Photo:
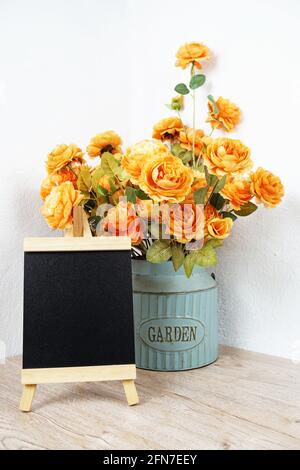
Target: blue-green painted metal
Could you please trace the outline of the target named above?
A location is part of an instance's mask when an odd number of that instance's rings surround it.
[[[166,371],[176,371],[202,367],[215,361],[218,356],[217,288],[217,283],[205,269],[200,267],[195,267],[192,276],[188,280],[182,267],[175,273],[171,262],[160,264],[152,264],[145,261],[133,260],[133,278],[136,364],[138,368]]]

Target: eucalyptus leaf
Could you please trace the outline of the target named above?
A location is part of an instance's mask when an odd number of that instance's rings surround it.
[[[175,86],[175,91],[181,95],[187,95],[189,93],[189,89],[187,87],[184,83],[180,83]]]
[[[147,261],[151,262],[152,263],[162,263],[167,261],[171,258],[172,254],[172,252],[169,240],[157,240],[149,247],[147,251],[146,256]]]
[[[180,244],[173,244],[171,248],[172,252],[172,261],[175,272],[176,271],[181,267],[184,261],[185,257],[182,247]]]
[[[240,210],[236,211],[235,209],[234,213],[239,216],[247,216],[253,213],[257,209],[257,205],[249,201],[249,202],[243,205]]]
[[[206,79],[205,75],[201,74],[197,74],[199,75],[194,75],[191,79],[189,85],[190,89],[194,90],[200,87],[204,84]]]

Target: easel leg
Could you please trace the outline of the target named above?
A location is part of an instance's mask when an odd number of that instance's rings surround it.
[[[34,384],[26,384],[23,386],[23,390],[19,408],[20,408],[21,411],[27,412],[31,411],[31,406],[32,402],[35,392],[37,386]]]
[[[127,401],[129,406],[131,406],[139,403],[139,400],[135,385],[134,380],[124,380],[122,381]]]

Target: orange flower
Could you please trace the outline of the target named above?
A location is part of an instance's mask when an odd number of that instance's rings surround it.
[[[114,236],[130,236],[133,245],[138,245],[144,237],[145,229],[145,224],[143,220],[139,217],[137,215],[134,207],[131,203],[127,203],[121,200],[118,205],[108,210],[107,216],[105,218],[103,222],[103,227],[104,231],[109,233]]]
[[[218,110],[217,114],[213,112],[213,107],[212,102],[208,101],[209,114],[208,115],[207,122],[210,122],[212,128],[216,128],[221,129],[222,127],[225,131],[229,132],[233,131],[236,125],[240,122],[241,114],[240,109],[236,105],[232,103],[228,100],[221,97],[219,97],[216,103]]]
[[[41,209],[42,214],[51,228],[56,229],[64,229],[69,227],[72,225],[73,215],[73,207],[78,205],[84,197],[78,190],[75,190],[73,185],[70,181],[66,181],[58,186],[54,186],[49,194],[46,198],[44,204]]]
[[[284,187],[279,177],[266,170],[262,168],[258,168],[255,172],[250,174],[251,184],[251,189],[252,193],[257,197],[258,202],[262,202],[266,207],[273,208],[277,206],[281,201],[284,194]]]
[[[226,183],[224,187],[220,193],[224,198],[229,200],[232,207],[236,210],[240,210],[241,206],[245,204],[250,201],[253,196],[250,190],[250,183],[247,179],[235,178],[231,177]]]
[[[139,217],[143,218],[141,219],[151,220],[154,215],[155,207],[153,202],[151,199],[147,200],[145,200],[137,199],[135,207],[136,207],[136,211]]]
[[[101,155],[105,152],[116,153],[122,152],[120,146],[122,143],[120,136],[110,129],[109,131],[104,132],[96,135],[95,137],[91,138],[90,143],[86,150],[89,156],[93,158]]]
[[[248,170],[252,167],[253,163],[250,157],[250,149],[239,140],[235,140],[226,138],[220,138],[215,140],[207,146],[207,150],[204,156],[204,162],[207,166],[210,172],[211,173],[220,176],[230,174],[234,175],[246,172]]]
[[[169,117],[161,120],[153,126],[153,132],[152,137],[163,141],[165,140],[178,138],[180,132],[183,128],[183,124],[181,120],[177,117]]]
[[[84,162],[82,150],[74,144],[66,145],[67,144],[62,144],[56,146],[54,150],[51,151],[48,155],[46,165],[48,174],[52,173],[57,172],[67,165],[71,162],[80,163]]]
[[[192,150],[193,146],[194,132],[193,128],[185,128],[187,129],[181,131],[179,137],[180,142],[182,147],[188,150]],[[195,146],[194,149],[197,156],[200,154],[203,147],[203,142],[202,138],[204,137],[204,133],[202,130],[198,129],[196,130],[195,131],[195,143],[194,141]]]
[[[125,154],[122,159],[121,164],[130,177],[130,181],[134,184],[138,184],[138,181],[143,167],[147,159],[151,158],[155,155],[161,154],[165,154],[169,153],[168,148],[158,140],[144,140],[139,142],[128,148]]]
[[[209,234],[211,238],[222,239],[224,239],[228,237],[231,231],[233,223],[233,221],[230,217],[224,218],[219,218],[217,217],[212,219],[208,222],[207,229]]]
[[[191,42],[192,43],[187,43],[180,47],[176,55],[177,60],[175,65],[185,69],[189,64],[193,64],[197,69],[202,69],[202,61],[205,61],[209,59],[210,52],[207,46],[201,43]]]
[[[70,168],[67,167],[62,170],[61,170],[57,173],[53,173],[47,176],[42,182],[40,190],[40,195],[43,200],[49,195],[51,191],[54,186],[57,186],[66,181],[71,181],[76,189],[77,189],[76,183],[77,177],[74,173]]]
[[[186,243],[192,240],[199,240],[203,239],[204,233],[204,219],[203,210],[201,206],[194,203],[190,204],[175,204],[169,205],[165,204],[161,205],[161,211],[162,221],[165,225],[165,234],[174,236],[179,243]]]
[[[193,172],[190,167],[186,167],[182,162],[180,158],[172,155],[163,153],[152,158],[146,162],[142,170],[139,181],[140,188],[156,202],[164,201],[175,202],[182,202],[189,193],[193,182]]]
[[[210,204],[207,204],[204,209],[204,216],[205,222],[204,226],[205,240],[209,239],[210,237],[209,233],[208,232],[208,225],[212,219],[220,217],[220,216],[219,212],[215,209],[215,207]]]

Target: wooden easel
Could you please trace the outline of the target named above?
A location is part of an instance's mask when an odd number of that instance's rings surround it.
[[[31,407],[35,392],[38,384],[49,383],[83,382],[102,381],[121,380],[123,385],[128,404],[131,406],[139,403],[139,400],[134,381],[136,378],[136,368],[135,364],[125,364],[123,365],[90,366],[78,367],[68,367],[45,369],[23,369],[21,381],[23,385],[23,390],[19,408],[22,411],[27,412],[31,411]],[[78,237],[93,238],[90,229],[88,221],[82,207],[75,207],[73,211],[73,226],[65,231],[65,237]]]

